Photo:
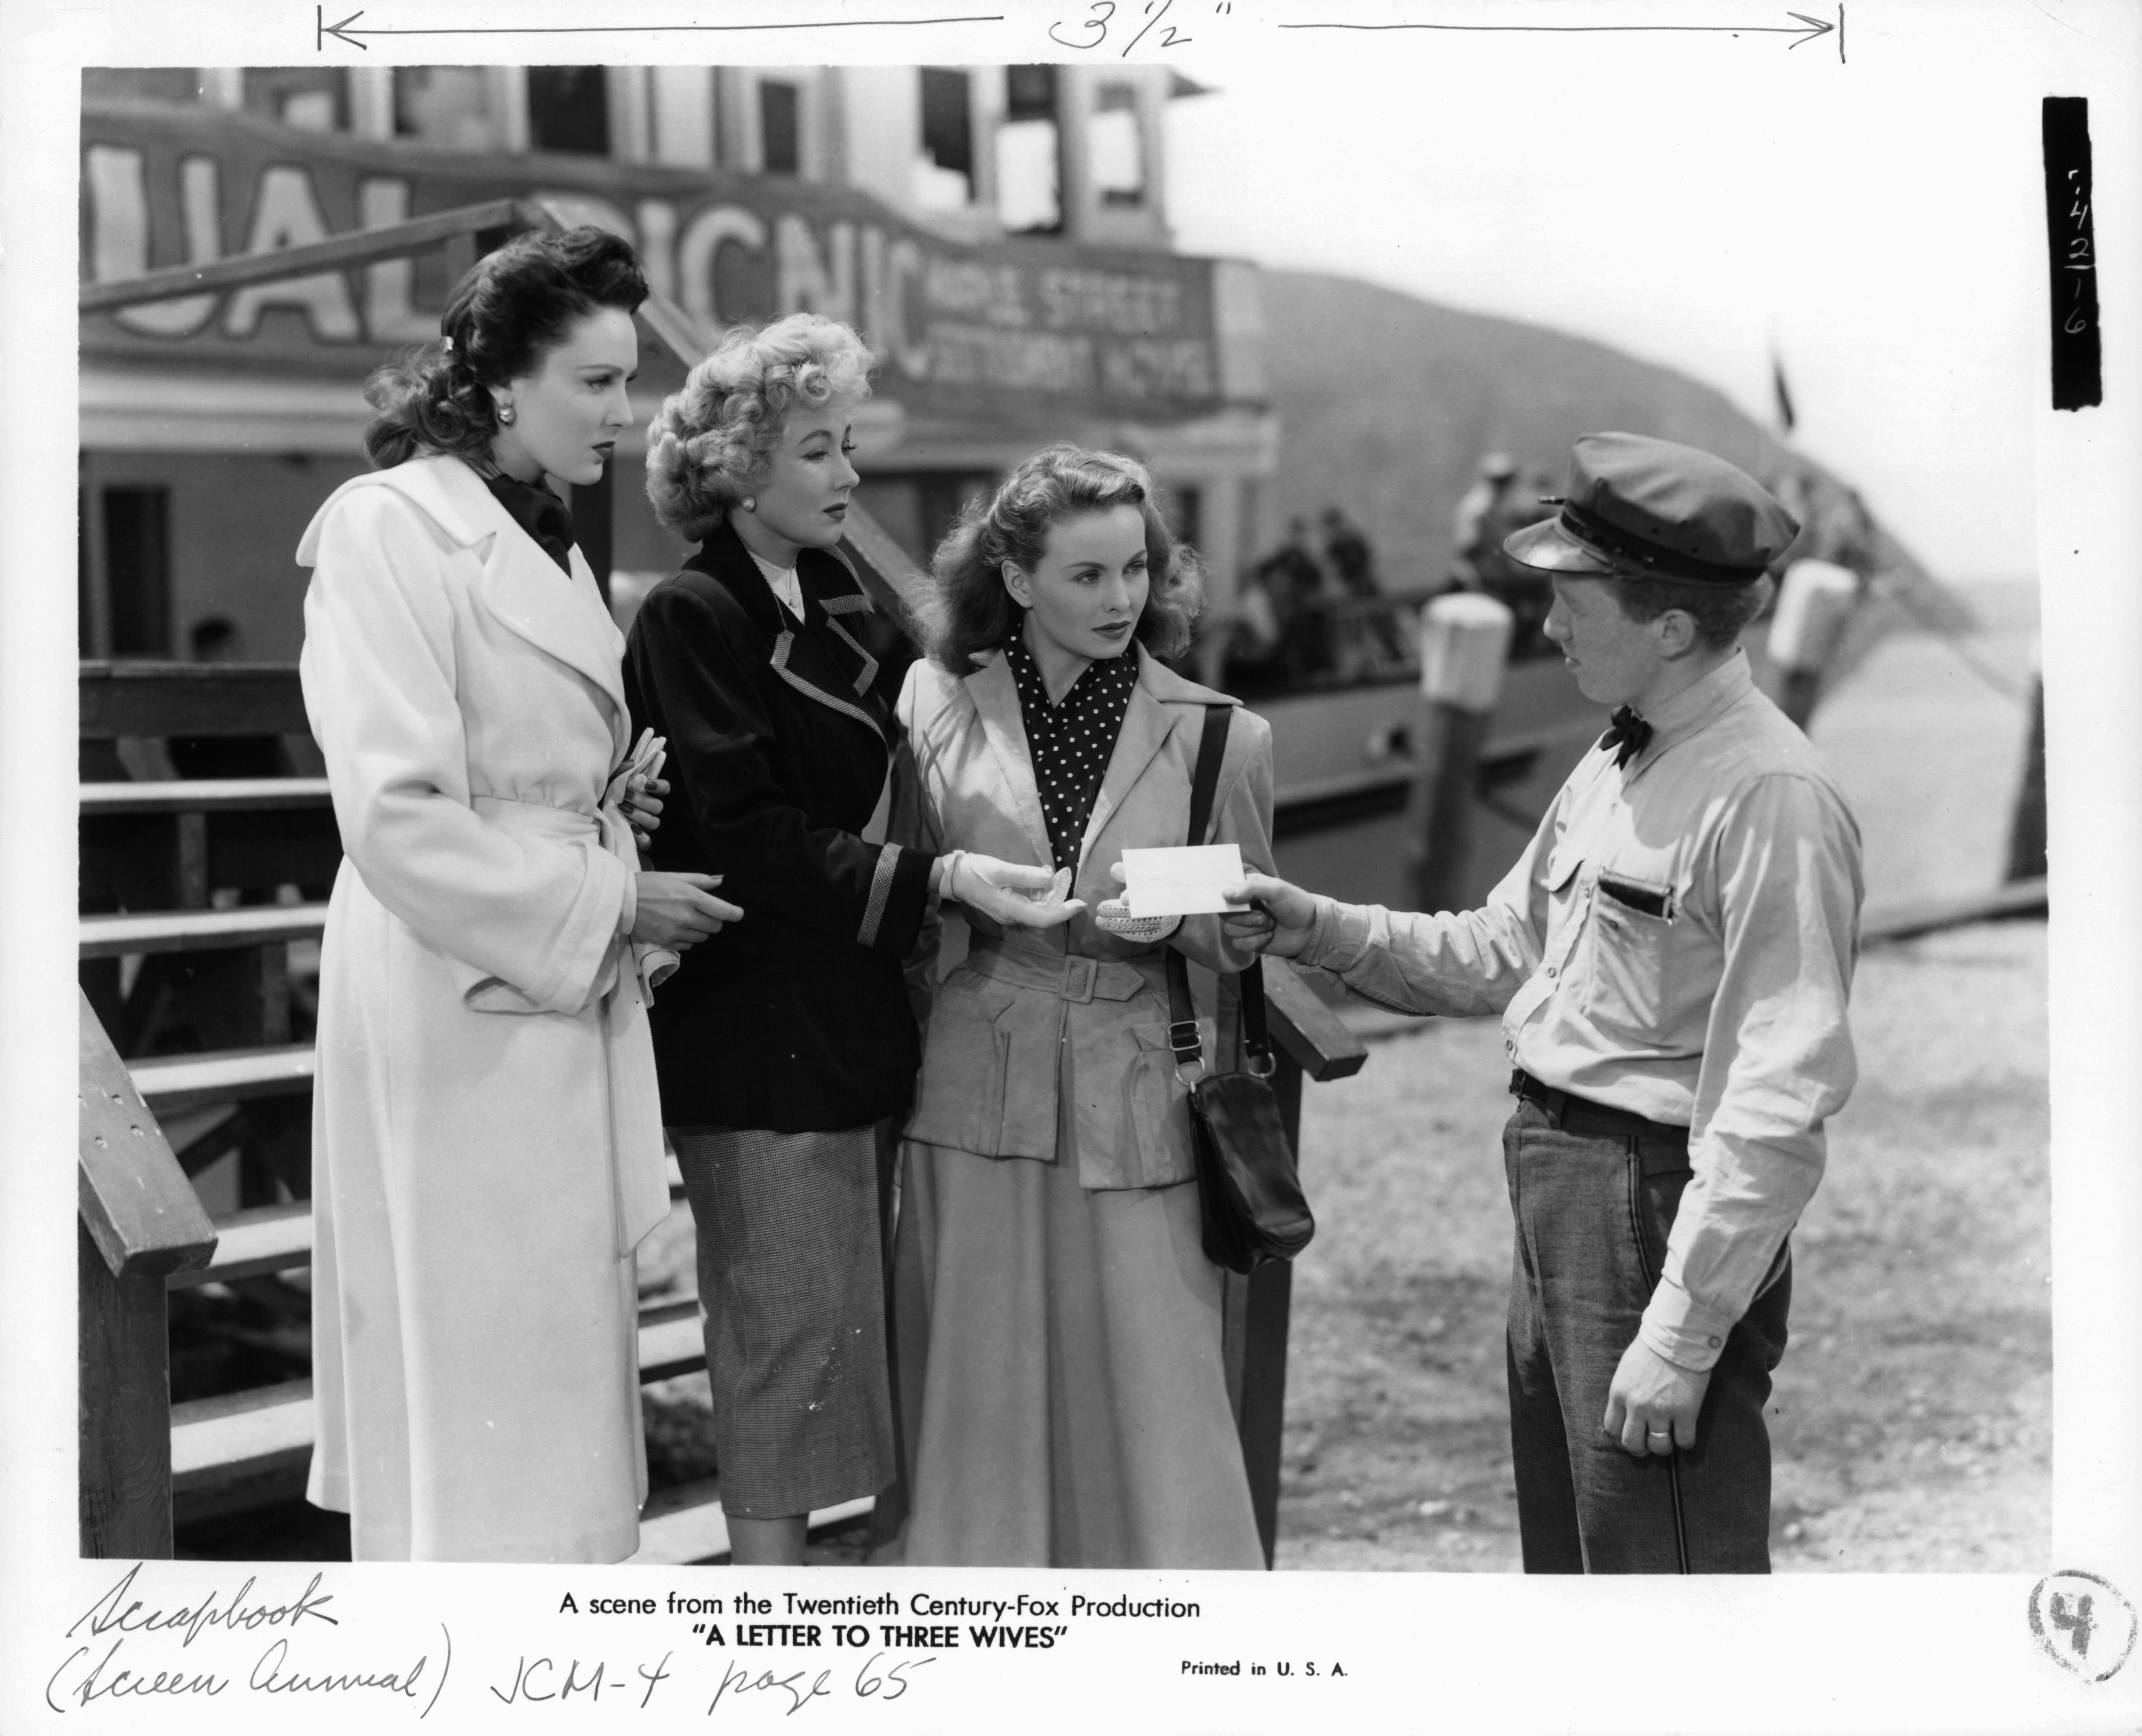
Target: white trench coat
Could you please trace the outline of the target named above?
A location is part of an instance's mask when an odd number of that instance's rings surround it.
[[[312,568],[301,668],[308,718],[326,759],[344,851],[323,937],[313,1127],[315,1447],[308,1498],[351,1514],[356,1559],[616,1561],[634,1551],[645,1482],[635,1349],[634,1245],[667,1212],[658,1099],[641,987],[624,940],[637,859],[605,786],[628,746],[617,634],[579,550],[564,575],[458,459],[431,456],[353,480],[328,500],[304,535],[297,559]]]

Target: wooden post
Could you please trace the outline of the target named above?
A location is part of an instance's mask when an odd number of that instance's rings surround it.
[[[158,1127],[85,998],[80,998],[78,1314],[79,1524],[82,1553],[92,1556],[169,1557],[172,1551],[170,1418],[165,1280],[170,1273],[204,1266],[214,1251],[216,1234]]]
[[[1286,1378],[1292,1267],[1288,1261],[1272,1261],[1246,1275],[1223,1274],[1223,1359],[1255,1513],[1267,1568],[1274,1560],[1281,1479]],[[1264,966],[1268,1009],[1277,1063],[1272,1083],[1288,1137],[1300,1163],[1300,1116],[1304,1079],[1323,1081],[1347,1077],[1365,1063],[1366,1048],[1286,964],[1272,960]],[[1305,1177],[1305,1188],[1314,1210],[1314,1189]]]
[[[2008,883],[2044,878],[2048,875],[2046,732],[2043,677],[2041,673],[2034,679],[2031,729],[2021,781],[2011,818],[2006,876]]]
[[[1415,908],[1432,912],[1454,907],[1471,841],[1473,776],[1499,693],[1515,623],[1508,606],[1482,593],[1456,592],[1434,598],[1420,616],[1421,678],[1414,729],[1416,775],[1409,813],[1409,879]]]
[[[1796,726],[1805,731],[1819,695],[1822,677],[1859,595],[1859,579],[1851,570],[1831,563],[1809,559],[1794,562],[1784,575],[1773,616],[1768,642],[1768,653],[1784,674],[1779,705]]]

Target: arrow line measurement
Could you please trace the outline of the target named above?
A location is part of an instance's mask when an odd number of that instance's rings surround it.
[[[1004,22],[1004,14],[918,17],[833,18],[772,23],[690,24],[536,27],[391,27],[349,28],[364,13],[361,8],[333,25],[325,22],[323,6],[316,5],[316,52],[323,51],[325,41],[332,37],[368,52],[370,45],[359,38],[368,37],[579,34],[608,33],[659,34],[787,31],[853,27],[893,27]]]
[[[1333,30],[1364,32],[1428,31],[1474,32],[1575,33],[1647,32],[1755,34],[1788,34],[1796,39],[1788,46],[1792,49],[1824,34],[1836,33],[1840,64],[1844,61],[1844,8],[1840,0],[1834,23],[1793,11],[1786,15],[1801,22],[1796,26],[1650,25],[1633,24],[1568,25],[1474,24],[1415,22],[1383,23],[1355,23],[1324,21],[1281,24],[1276,27],[1287,30]]]

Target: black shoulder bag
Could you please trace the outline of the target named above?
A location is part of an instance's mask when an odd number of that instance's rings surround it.
[[[1200,1193],[1203,1252],[1215,1265],[1245,1275],[1266,1260],[1291,1258],[1309,1244],[1315,1222],[1300,1186],[1296,1164],[1268,1078],[1273,1068],[1260,959],[1237,977],[1248,1072],[1205,1073],[1187,964],[1181,953],[1171,947],[1167,957],[1171,1042],[1178,1077],[1191,1081],[1189,1101]],[[1208,706],[1192,782],[1187,842],[1202,843],[1207,831],[1232,707]]]

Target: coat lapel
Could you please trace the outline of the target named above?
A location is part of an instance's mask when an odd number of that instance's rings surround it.
[[[1151,657],[1139,644],[1133,653],[1140,659],[1139,672],[1111,758],[1082,837],[1080,857],[1082,866],[1090,859],[1093,844],[1165,746],[1178,722],[1188,715],[1202,727],[1203,706],[1217,703],[1236,704],[1231,697],[1187,680]],[[1194,714],[1177,708],[1187,705],[1199,708]],[[1191,757],[1194,762],[1196,737],[1192,734]]]
[[[1092,844],[1163,746],[1174,727],[1174,715],[1151,689],[1147,672],[1156,667],[1142,646],[1134,643],[1133,653],[1141,659],[1140,678],[1133,688],[1109,762],[1083,834],[1080,853],[1082,865],[1087,859]]]
[[[627,715],[621,678],[622,640],[603,602],[590,568],[576,545],[570,553],[571,575],[562,574],[465,464],[453,458],[399,467],[393,476],[411,473],[405,488],[451,530],[457,528],[471,544],[490,538],[477,586],[492,616],[525,640],[582,674],[603,693],[613,709],[613,732],[622,737]],[[426,495],[434,495],[452,514],[450,519]]]
[[[1007,659],[1000,653],[992,653],[991,659],[963,682],[975,705],[985,737],[997,758],[1001,782],[1011,797],[1013,807],[1034,851],[1034,862],[1046,866],[1054,860],[1039,798],[1037,780],[1019,708],[1015,682]]]
[[[797,621],[774,594],[733,529],[725,522],[715,528],[686,565],[721,582],[770,641],[769,667],[776,677],[798,693],[862,725],[884,742],[886,735],[881,721],[861,701],[876,673],[877,663],[832,620],[830,607],[868,609],[867,599],[855,593],[853,604],[844,603],[842,594],[824,595],[829,587],[808,557],[799,564],[799,584],[804,595],[807,621],[815,608],[823,626],[832,626],[856,652],[864,666],[862,680],[841,668],[834,654],[818,642],[817,630],[798,632]]]

